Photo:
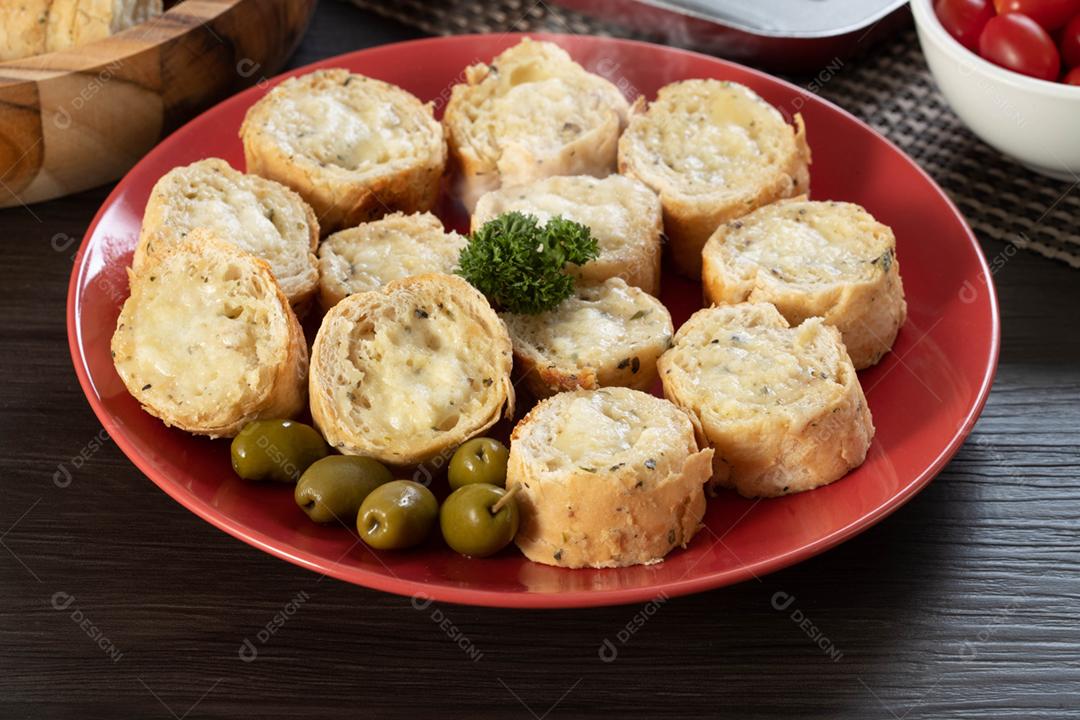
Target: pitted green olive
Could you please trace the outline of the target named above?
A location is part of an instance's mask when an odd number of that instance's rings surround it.
[[[496,504],[507,495],[507,491],[494,485],[482,483],[474,483],[455,490],[444,502],[440,511],[440,525],[444,539],[451,548],[464,555],[475,557],[486,557],[499,551],[512,541],[518,529],[519,513],[515,497],[506,498],[501,507],[494,511]]]
[[[366,497],[377,487],[393,480],[393,476],[385,466],[373,459],[359,456],[332,455],[316,461],[301,476],[294,493],[295,502],[313,521],[321,523],[340,522],[351,526],[355,521],[361,505]]]
[[[509,452],[505,445],[492,438],[480,437],[467,441],[459,447],[452,457],[448,469],[448,482],[453,491],[470,484],[477,483],[487,483],[501,487],[505,485],[506,473]]]
[[[360,537],[370,546],[377,549],[400,549],[418,545],[427,538],[438,517],[438,502],[428,488],[416,482],[404,480],[395,480],[376,488],[366,497],[361,505],[357,519],[357,527]]]
[[[272,480],[282,482],[296,482],[310,465],[329,453],[329,448],[319,433],[308,424],[287,420],[262,420],[249,423],[234,438],[231,445],[231,459],[233,469],[240,477],[251,480]]]

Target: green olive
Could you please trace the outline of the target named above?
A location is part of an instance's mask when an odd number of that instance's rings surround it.
[[[497,512],[492,512],[494,505],[508,492],[502,488],[487,483],[474,483],[455,490],[444,502],[440,512],[440,525],[444,539],[451,548],[464,555],[475,557],[486,557],[499,551],[513,540],[519,525],[519,513],[516,498],[510,497]]]
[[[401,549],[418,545],[427,538],[438,517],[438,502],[430,490],[417,482],[405,480],[395,480],[375,488],[364,500],[360,507],[357,519],[357,527],[360,537],[370,546],[377,549]]]
[[[317,460],[329,454],[329,448],[321,435],[311,426],[290,420],[261,420],[248,423],[233,440],[231,446],[232,467],[240,477],[251,480],[272,480],[282,482],[296,482],[307,468]]]
[[[294,498],[298,506],[315,522],[326,523],[336,521],[354,523],[363,500],[377,487],[393,480],[393,476],[384,465],[370,458],[356,456],[332,455],[316,461],[302,475],[295,489]]]
[[[456,490],[467,485],[475,483],[486,483],[501,487],[505,485],[506,473],[509,452],[505,445],[492,438],[480,437],[467,441],[456,450],[450,461],[448,471],[448,481],[452,490]]]

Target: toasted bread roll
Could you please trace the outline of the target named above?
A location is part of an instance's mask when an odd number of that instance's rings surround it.
[[[698,311],[676,332],[674,346],[657,361],[666,397],[690,413],[701,441],[715,448],[713,483],[735,489],[745,497],[770,497],[808,490],[833,482],[863,462],[874,431],[871,415],[854,369],[836,329],[813,317],[792,328],[774,307],[764,302],[712,307]]]
[[[434,119],[433,108],[399,87],[341,69],[320,70],[284,81],[249,109],[240,130],[248,171],[280,182],[297,191],[314,209],[324,234],[375,219],[393,211],[416,212],[433,208],[446,160],[446,146],[441,125]]]
[[[148,257],[181,242],[197,227],[210,228],[215,236],[226,240],[266,261],[287,298],[295,307],[312,297],[318,285],[318,266],[314,251],[318,245],[319,229],[313,211],[296,193],[276,182],[236,171],[224,160],[211,158],[169,171],[155,184],[147,204],[132,267],[137,273]]]
[[[52,0],[46,30],[46,51],[50,52],[79,46],[100,40],[141,23],[163,12],[163,0]]]
[[[849,203],[796,200],[775,203],[719,227],[703,249],[703,282],[708,300],[721,305],[748,301],[773,303],[790,324],[798,324],[808,317],[818,316],[839,329],[856,370],[874,365],[890,349],[907,313],[892,231],[859,206]]]
[[[513,412],[514,392],[510,377],[512,358],[510,339],[503,324],[482,295],[463,279],[451,275],[427,274],[394,280],[379,290],[347,296],[325,315],[313,347],[310,386],[312,416],[328,442],[345,454],[368,456],[393,465],[412,466],[452,449]]]
[[[466,243],[466,239],[454,232],[445,231],[442,222],[429,212],[407,215],[396,213],[378,220],[336,233],[327,238],[319,247],[320,299],[325,310],[331,308],[346,296],[356,293],[376,290],[390,281],[409,276],[430,273],[451,274],[457,266],[459,256]]]
[[[111,344],[115,368],[130,392],[149,413],[188,432],[216,437],[231,437],[252,420],[291,417],[303,409],[306,399],[307,348],[302,329],[266,263],[217,237],[207,228],[193,230],[185,241],[176,243],[148,259],[138,273],[130,272],[131,295],[124,303]]]
[[[46,52],[47,23],[52,0],[8,0],[0,4],[0,62],[21,59]]]
[[[505,212],[516,211],[533,215],[544,223],[555,215],[589,226],[599,245],[599,257],[583,266],[570,266],[570,271],[586,282],[599,283],[611,277],[618,277],[652,295],[659,295],[662,216],[659,198],[639,181],[619,175],[612,175],[602,179],[586,176],[552,177],[520,186],[506,187],[483,195],[477,204],[471,220],[473,232]]]
[[[571,568],[624,566],[659,562],[675,546],[685,546],[696,533],[705,510],[704,484],[709,479],[712,449],[700,450],[687,414],[665,400],[628,388],[608,388],[561,393],[541,402],[520,421],[512,433],[506,487],[522,486],[518,492],[521,524],[514,542],[531,561]]]
[[[515,363],[523,373],[526,384],[535,397],[542,398],[561,391],[622,385],[646,391],[656,379],[656,359],[668,348],[673,332],[672,320],[666,308],[659,300],[617,278],[612,278],[599,285],[577,286],[574,296],[564,301],[554,310],[536,315],[502,314],[513,343]]]
[[[490,65],[481,63],[465,69],[465,83],[454,86],[444,116],[451,156],[461,174],[461,199],[470,212],[480,196],[503,185],[518,185],[554,175],[590,175],[602,177],[615,170],[617,140],[626,120],[628,103],[619,90],[608,81],[583,69],[562,49],[551,43],[526,40],[496,56]]]
[[[776,200],[808,193],[810,154],[802,118],[796,114],[794,127],[787,125],[779,112],[747,87],[731,82],[699,79],[673,83],[660,89],[656,100],[647,106],[642,98],[635,103],[628,126],[619,143],[619,171],[639,179],[659,194],[663,205],[665,232],[670,240],[674,263],[679,272],[694,279],[700,278],[702,246],[720,224]]]

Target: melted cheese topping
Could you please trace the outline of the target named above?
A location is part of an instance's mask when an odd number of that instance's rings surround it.
[[[441,135],[428,110],[412,95],[390,84],[342,71],[318,71],[283,83],[267,97],[273,104],[273,111],[265,115],[262,126],[289,155],[298,155],[321,166],[361,173],[374,170],[389,163],[419,157],[436,134]]]
[[[689,80],[665,86],[645,114],[633,117],[627,132],[634,153],[641,156],[634,158],[635,172],[642,176],[655,175],[664,177],[681,191],[691,195],[718,192],[736,193],[759,186],[762,178],[770,177],[788,158],[794,150],[793,133],[778,111],[749,89],[736,83],[707,80]]]
[[[121,319],[131,334],[132,358],[118,360],[118,366],[126,367],[126,374],[144,384],[143,391],[167,400],[168,405],[178,404],[212,416],[265,394],[272,380],[268,363],[283,351],[271,340],[286,337],[285,317],[267,310],[267,298],[276,304],[271,288],[264,288],[243,268],[231,263],[216,266],[201,258],[192,263],[190,255],[178,254],[149,269],[150,275],[139,284],[139,295],[130,302],[131,316]]]
[[[632,408],[623,408],[612,402],[609,395],[595,394],[575,397],[564,409],[565,420],[554,434],[552,445],[573,464],[590,464],[607,463],[631,450],[637,442],[642,430],[642,420]]]
[[[348,392],[335,393],[338,416],[350,418],[357,427],[365,428],[370,441],[390,443],[403,436],[425,438],[453,430],[464,417],[474,415],[487,399],[484,389],[493,383],[490,352],[485,352],[487,332],[477,321],[465,315],[452,298],[444,298],[442,308],[433,303],[395,305],[388,298],[370,321],[356,323],[348,340],[349,361],[341,371]]]
[[[489,144],[490,152],[498,157],[509,147],[515,146],[538,158],[551,158],[559,154],[566,145],[574,140],[586,130],[602,126],[611,117],[604,93],[593,90],[582,92],[580,75],[574,74],[572,80],[556,77],[527,81],[512,86],[505,93],[494,98],[482,119],[478,123],[479,136]]]
[[[546,363],[572,372],[581,368],[611,366],[630,361],[644,346],[666,347],[672,332],[671,318],[665,307],[655,298],[617,278],[613,278],[598,286],[579,287],[575,295],[562,303],[553,311],[537,315],[503,315],[515,346],[538,354]]]
[[[746,273],[755,272],[782,282],[813,285],[872,280],[886,267],[895,244],[890,231],[856,204],[806,201],[780,203],[769,206],[728,225],[716,249],[732,264]]]
[[[523,186],[502,189],[483,195],[477,204],[472,226],[476,228],[506,212],[517,211],[536,216],[543,223],[558,215],[588,226],[597,240],[600,252],[597,262],[617,261],[629,256],[636,256],[658,244],[657,231],[660,212],[659,199],[643,184],[626,176],[612,175],[602,179],[587,176],[553,177]]]
[[[456,268],[460,253],[466,243],[465,238],[453,232],[445,232],[441,222],[431,214],[424,213],[410,216],[397,214],[332,235],[319,247],[320,267],[324,283],[333,283],[335,292],[342,296],[353,293],[374,290],[393,280],[412,275],[434,272],[449,274]]]
[[[615,466],[634,464],[652,470],[670,464],[677,466],[688,452],[689,423],[685,415],[670,403],[638,391],[622,388],[606,388],[598,390],[557,394],[542,403],[537,411],[523,427],[527,434],[519,439],[531,448],[546,462],[547,470],[553,472],[569,469],[604,472]]]
[[[717,307],[697,314],[681,328],[671,353],[672,372],[677,373],[682,395],[692,400],[702,411],[720,420],[752,419],[759,414],[797,414],[826,404],[841,396],[844,390],[841,363],[837,344],[819,318],[813,318],[794,328],[789,328],[771,305]],[[747,308],[764,308],[750,324],[741,315]]]

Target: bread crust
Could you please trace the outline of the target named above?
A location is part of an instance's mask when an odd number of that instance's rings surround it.
[[[396,86],[338,68],[316,71],[284,81],[250,108],[240,129],[248,171],[278,181],[299,193],[314,209],[324,235],[399,211],[409,213],[430,210],[436,202],[447,155],[442,127],[434,118],[432,103],[422,104],[416,97]],[[399,128],[409,139],[371,158],[369,151],[392,140],[400,141]]]
[[[632,106],[628,125],[619,142],[618,165],[620,173],[636,177],[659,194],[664,209],[664,230],[670,241],[674,265],[681,274],[694,279],[700,278],[702,246],[719,225],[776,200],[808,193],[810,152],[801,115],[795,114],[793,126],[786,124],[779,112],[746,86],[731,82],[699,79],[676,82],[661,88],[651,105],[640,97]],[[725,163],[716,164],[715,158],[723,158]]]
[[[556,44],[525,39],[494,58],[490,64],[478,63],[464,70],[465,82],[453,86],[444,117],[451,159],[458,174],[460,198],[470,212],[481,195],[505,185],[518,185],[556,175],[589,175],[603,177],[615,170],[618,137],[626,123],[628,104],[618,88],[600,76],[587,72]]]
[[[406,214],[396,213],[331,235],[319,247],[320,304],[327,311],[348,295],[377,289],[390,281],[411,275],[434,273],[452,274],[456,268],[460,254],[467,240],[454,232],[445,230],[441,220],[429,213]]]
[[[196,227],[209,227],[216,235],[261,258],[271,266],[280,287],[294,307],[302,307],[315,293],[319,282],[318,262],[314,253],[319,241],[319,226],[313,210],[300,196],[285,186],[271,180],[237,171],[221,158],[210,158],[170,170],[155,185],[148,200],[133,260],[133,267],[137,272],[148,256],[181,241]]]
[[[818,202],[796,199],[768,205],[736,221],[721,224],[703,249],[703,283],[706,297],[711,303],[771,302],[792,325],[811,317],[822,317],[825,322],[838,328],[856,370],[874,366],[891,348],[907,312],[893,232],[856,204],[836,202]],[[780,269],[775,259],[786,255],[789,263]]]
[[[188,238],[148,258],[139,272],[128,271],[132,290],[121,311],[110,345],[116,369],[128,390],[149,414],[188,432],[215,437],[232,437],[252,420],[293,417],[306,405],[307,346],[299,323],[265,262],[244,252],[202,227],[189,233]]]
[[[344,454],[364,455],[395,466],[413,466],[449,451],[513,413],[514,389],[510,379],[512,356],[510,339],[502,322],[479,292],[459,277],[440,274],[425,274],[393,280],[380,290],[349,295],[325,315],[313,346],[310,379],[311,413],[327,441]]]
[[[512,434],[507,473],[507,489],[517,486],[521,523],[515,542],[526,557],[535,562],[569,568],[625,566],[658,562],[675,547],[685,547],[700,527],[706,504],[704,486],[710,474],[712,449],[699,449],[691,422],[684,412],[665,400],[628,388],[607,388],[558,394],[536,405],[517,425]]]
[[[744,303],[703,309],[694,314],[676,333],[673,346],[657,361],[666,397],[689,413],[701,442],[714,448],[713,484],[734,489],[745,497],[773,497],[812,489],[835,481],[863,462],[874,432],[872,418],[858,379],[837,330],[815,317],[791,328],[774,306],[764,303]]]
[[[515,371],[523,377],[527,387],[535,398],[544,398],[559,392],[613,386],[623,386],[643,390],[649,389],[657,379],[656,360],[669,347],[673,331],[670,314],[660,301],[619,278],[611,278],[601,284],[577,287],[574,296],[564,301],[555,310],[532,316],[505,313],[501,315],[507,326],[514,348]]]
[[[480,198],[471,217],[471,225],[474,232],[485,223],[506,212],[517,211],[534,215],[544,222],[557,215],[589,226],[600,247],[598,258],[582,266],[568,266],[568,271],[584,283],[599,283],[613,277],[618,277],[654,296],[660,293],[661,241],[663,230],[662,211],[659,198],[639,180],[619,175],[610,175],[601,179],[590,176],[562,176],[547,178],[524,185],[506,187],[487,193]]]

